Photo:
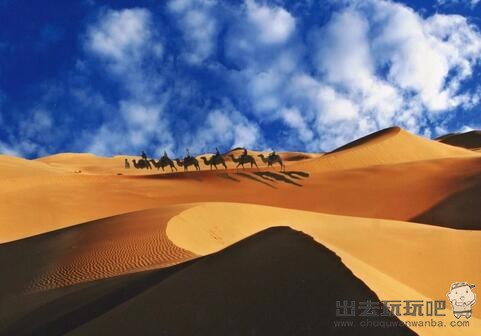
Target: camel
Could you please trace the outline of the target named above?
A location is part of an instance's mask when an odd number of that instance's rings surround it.
[[[263,154],[259,154],[258,157],[260,157],[263,162],[269,166],[273,166],[276,162],[277,163],[280,165],[281,169],[281,171],[285,169],[285,167],[281,158],[278,154],[271,154],[266,158]]]
[[[255,165],[258,169],[258,166],[256,162],[254,157],[250,155],[246,154],[242,155],[237,158],[233,157],[235,156],[231,154],[229,156],[232,158],[233,162],[237,163],[236,168],[240,166],[238,165],[242,165],[243,170],[245,168],[243,164],[250,163],[252,169],[253,165]]]
[[[226,170],[227,168],[224,158],[219,154],[215,154],[209,159],[203,156],[201,158],[206,166],[210,166],[211,171],[213,166],[214,166],[216,170],[218,169],[217,166],[218,164],[223,165]]]
[[[152,169],[152,167],[148,160],[146,160],[142,159],[137,162],[134,158],[132,161],[135,168],[138,169]]]
[[[189,166],[193,165],[196,169],[196,170],[200,170],[199,162],[198,161],[195,157],[189,156],[188,156],[183,159],[184,160],[176,159],[175,160],[180,167],[184,166],[184,171],[187,171]]]
[[[160,167],[164,171],[165,171],[164,168],[168,166],[170,167],[172,172],[174,171],[174,168],[177,172],[177,168],[176,168],[174,163],[171,159],[166,156],[162,156],[157,163],[154,159],[150,160],[155,167],[156,167],[158,171]]]

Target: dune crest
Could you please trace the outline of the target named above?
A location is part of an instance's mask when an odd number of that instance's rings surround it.
[[[399,299],[414,300],[420,293],[421,298],[444,299],[447,291],[456,278],[468,279],[474,283],[481,283],[481,271],[475,267],[465,267],[477,264],[481,232],[461,231],[404,222],[330,215],[271,207],[243,204],[210,203],[191,208],[170,219],[167,229],[167,235],[176,245],[200,255],[204,255],[218,251],[242,239],[271,226],[288,226],[312,236],[315,240],[343,257],[343,261],[359,278],[367,283],[382,299],[391,300],[395,298],[386,295],[399,294]],[[481,310],[474,313],[477,319],[481,318]],[[427,264],[425,260],[438,260]],[[458,262],[461,256],[463,263]],[[435,278],[436,281],[425,280]],[[481,322],[477,326],[481,328]],[[378,281],[372,279],[383,279]]]
[[[7,155],[0,155],[0,179],[15,178],[19,178],[33,176],[41,176],[58,174],[62,171],[47,164],[40,162],[25,159]]]
[[[412,134],[398,127],[392,127],[377,132],[356,140],[322,156],[309,163],[314,171],[342,170],[359,168],[380,165],[389,165],[410,162],[431,160],[448,158],[471,157],[479,156],[480,155],[469,150],[448,145]],[[301,168],[306,167],[306,163],[301,162],[295,166]]]

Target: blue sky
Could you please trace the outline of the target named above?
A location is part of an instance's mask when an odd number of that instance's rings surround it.
[[[0,152],[31,158],[61,152],[90,152],[101,155],[133,154],[143,150],[154,156],[166,150],[173,155],[183,155],[188,147],[192,153],[211,152],[217,147],[223,151],[239,146],[260,149],[311,151],[326,151],[359,137],[392,125],[398,125],[418,134],[434,137],[448,132],[481,128],[481,0],[394,1],[374,0],[300,1],[262,0],[228,1],[205,0],[139,1],[44,1],[0,0]]]

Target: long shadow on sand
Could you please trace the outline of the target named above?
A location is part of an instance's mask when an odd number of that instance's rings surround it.
[[[266,172],[254,172],[254,174],[260,177],[268,180],[274,182],[278,181],[281,182],[294,185],[300,187],[302,187],[302,185],[286,177],[285,175],[268,171],[264,171]]]
[[[238,179],[236,179],[236,178],[232,176],[227,173],[219,173],[218,175],[219,177],[227,179],[233,181],[238,182],[242,182]]]
[[[265,185],[271,188],[276,189],[277,189],[277,187],[260,179],[254,176],[247,173],[239,172],[235,174],[244,177],[250,179],[257,182]]]

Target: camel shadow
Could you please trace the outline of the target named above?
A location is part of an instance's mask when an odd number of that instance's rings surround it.
[[[235,177],[232,176],[227,173],[221,173],[217,175],[219,176],[219,177],[233,181],[238,182],[240,182],[240,180],[235,178]]]
[[[254,172],[254,174],[266,180],[268,180],[272,182],[281,182],[293,185],[300,187],[302,187],[302,184],[296,182],[290,179],[283,174],[281,174],[269,171],[263,171],[259,172]],[[300,179],[301,178],[295,177],[296,179]]]
[[[153,174],[139,175],[135,176],[135,175],[129,177],[136,179],[153,179],[174,180],[189,180],[187,179],[194,180],[200,182],[204,181],[198,172],[192,171],[188,171],[186,172],[173,172]]]
[[[291,178],[301,180],[302,178],[306,178],[310,176],[309,173],[301,171],[285,171],[280,173],[287,175]]]
[[[246,173],[240,172],[239,172],[235,174],[250,179],[265,185],[271,188],[276,189],[278,189],[273,185],[271,185],[271,184],[264,181],[255,177],[255,176]]]

